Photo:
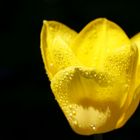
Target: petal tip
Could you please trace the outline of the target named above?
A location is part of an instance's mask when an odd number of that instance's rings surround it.
[[[47,22],[47,20],[43,20],[43,24],[46,24]]]

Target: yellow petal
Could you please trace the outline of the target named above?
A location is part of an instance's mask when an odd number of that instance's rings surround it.
[[[89,23],[80,33],[75,39],[71,46],[72,49],[75,54],[80,61],[80,62],[89,67],[95,68],[100,71],[107,72],[111,75],[116,77],[116,78],[121,80],[121,81],[127,86],[129,91],[131,86],[134,90],[135,84],[135,69],[137,61],[137,49],[135,45],[132,45],[130,40],[122,29],[116,24],[104,18],[99,18]],[[133,92],[132,93],[128,94],[129,105],[130,104],[133,96]],[[123,106],[125,102],[125,100],[123,101],[121,105]]]
[[[140,86],[138,86],[132,94],[133,94],[133,96],[131,102],[124,110],[122,115],[118,121],[116,127],[117,128],[119,128],[123,126],[132,115],[135,111],[137,108],[139,104],[140,98]],[[127,104],[127,101],[126,102]],[[129,101],[128,102],[129,104]]]
[[[95,20],[94,20],[87,25],[79,34],[75,39],[71,46],[72,49],[75,54],[82,63],[87,66],[94,67],[98,69],[104,69],[104,64],[107,57],[108,56],[113,55],[111,54],[117,51],[126,51],[123,49],[127,48],[130,49],[129,44],[130,46],[130,42],[128,38],[124,32],[119,26],[112,22],[104,18],[99,18]]]
[[[50,79],[50,81],[55,74],[55,73],[59,71],[59,70],[71,65],[75,65],[76,63],[76,59],[73,54],[70,48],[69,47],[70,44],[76,36],[77,34],[76,32],[64,25],[58,22],[54,21],[44,21],[44,22],[41,33],[41,51],[46,70]]]
[[[137,34],[133,37],[131,39],[132,43],[136,45],[137,46],[139,55],[138,60],[137,71],[136,82],[136,86],[137,88],[140,84],[140,33]]]
[[[140,57],[138,57],[138,62],[136,67],[136,71],[134,80],[136,80],[133,83],[133,89],[129,92],[131,92],[128,97],[126,101],[127,103],[127,107],[125,106],[124,112],[120,119],[119,120],[116,127],[118,128],[122,126],[130,117],[134,112],[139,104],[140,98]],[[132,36],[131,40],[132,43],[134,46],[135,44],[138,49],[138,53],[140,54],[140,33],[136,34],[133,38]]]
[[[121,107],[122,101],[123,103],[126,99],[128,92],[128,90],[126,86],[122,80],[106,73],[99,71],[98,71],[84,67],[69,67],[65,69],[58,72],[54,77],[51,82],[51,87],[55,96],[55,97],[64,113],[71,126],[76,133],[84,135],[88,135],[93,134],[107,132],[112,130],[116,128],[116,125],[118,120],[121,116],[123,113],[123,108]]]

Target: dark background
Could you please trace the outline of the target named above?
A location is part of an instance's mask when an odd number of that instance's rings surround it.
[[[0,132],[0,140],[12,139],[17,140],[32,140],[36,139],[40,140],[53,139],[57,136],[58,139],[62,139],[93,140],[93,136],[81,136],[76,134],[72,131],[58,105],[54,98],[49,85],[50,84],[46,75],[40,52],[40,32],[43,19],[59,21],[78,31],[79,31],[90,21],[98,17],[105,17],[115,22],[121,26],[130,37],[140,31],[140,26],[139,3],[125,2],[112,1],[112,3],[105,1],[104,2],[92,0],[45,0],[35,0],[11,1],[1,0],[0,5],[0,128],[3,128]],[[122,140],[133,139],[139,133],[140,125],[140,106],[124,127],[120,129],[104,134],[104,140]]]

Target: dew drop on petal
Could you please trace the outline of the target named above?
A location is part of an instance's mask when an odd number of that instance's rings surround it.
[[[50,63],[50,67],[53,67],[53,63]]]
[[[70,105],[69,107],[70,111],[72,109],[72,105]]]
[[[78,127],[81,128],[81,124],[78,124]]]
[[[69,117],[72,117],[74,115],[71,113],[69,113]]]
[[[72,113],[74,115],[76,115],[76,111],[73,110]]]
[[[72,80],[72,77],[69,77],[69,80]]]
[[[98,76],[96,75],[98,74],[94,74],[94,77]]]
[[[96,128],[96,126],[92,124],[90,126],[94,131]]]
[[[90,74],[86,71],[85,73],[87,77],[89,75]]]
[[[77,120],[74,120],[73,123],[74,125],[78,125],[78,124]]]
[[[126,84],[123,86],[127,89],[129,86],[130,85]]]

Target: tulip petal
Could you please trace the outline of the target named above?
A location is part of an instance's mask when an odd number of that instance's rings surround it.
[[[73,51],[81,63],[82,63],[86,66],[90,67],[95,68],[100,71],[101,70],[105,72],[108,72],[110,75],[115,76],[122,81],[123,81],[126,86],[130,91],[130,86],[134,88],[134,79],[135,75],[134,74],[137,61],[137,57],[138,55],[136,46],[131,44],[130,40],[125,33],[119,26],[112,22],[108,20],[103,18],[99,18],[89,23],[79,34],[75,39],[71,45],[71,47]],[[128,94],[128,97],[130,101],[129,104],[131,103],[131,98],[133,94]],[[125,101],[122,103],[122,107],[124,105]]]
[[[131,92],[128,97],[126,101],[127,103],[127,107],[125,106],[124,112],[118,121],[117,126],[116,124],[116,128],[118,128],[125,124],[125,123],[130,117],[134,112],[139,104],[140,98],[140,57],[138,57],[138,62],[136,67],[136,71],[135,78],[133,83],[133,87],[131,91],[129,92]],[[140,55],[140,33],[137,34],[133,37],[131,39],[132,44],[136,45],[137,47],[138,52]]]
[[[50,81],[57,71],[71,65],[75,65],[76,63],[76,59],[72,51],[69,47],[70,44],[73,40],[76,37],[77,33],[71,29],[61,23],[54,21],[44,21],[44,22],[41,33],[41,51],[43,59],[45,66],[45,68],[50,79]]]
[[[140,86],[138,86],[135,90],[133,94],[133,96],[131,102],[123,112],[122,116],[120,118],[117,123],[116,128],[119,128],[123,126],[132,115],[135,111],[137,108],[139,104],[140,98]],[[127,104],[127,101],[126,102]]]
[[[84,67],[76,67],[72,66],[62,70],[57,73],[53,78],[51,82],[51,87],[55,96],[55,97],[59,104],[66,117],[74,131],[78,133],[78,134],[87,135],[106,132],[115,129],[118,120],[123,113],[123,109],[121,106],[122,102],[127,99],[128,90],[124,83],[125,82],[120,79],[106,73],[99,71],[98,71]]]
[[[137,34],[133,37],[131,38],[131,42],[137,46],[138,50],[138,54],[140,55],[140,33]],[[136,86],[137,88],[140,84],[140,57],[139,55],[138,60],[137,70],[136,79]]]
[[[71,45],[71,49],[72,47],[73,51],[78,58],[84,65],[98,68],[99,69],[104,69],[104,65],[106,58],[116,51],[124,50],[124,46],[128,48],[129,48],[130,43],[129,39],[121,28],[116,24],[104,18],[99,18],[95,20],[94,20],[87,25],[79,34],[75,39],[73,43]]]

